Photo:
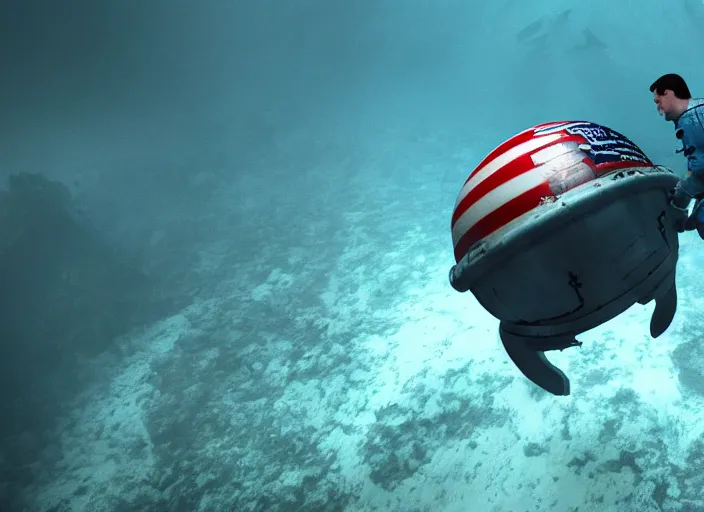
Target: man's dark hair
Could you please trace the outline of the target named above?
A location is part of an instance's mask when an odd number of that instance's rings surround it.
[[[671,73],[672,74],[666,74],[657,79],[650,87],[650,92],[655,92],[659,95],[663,95],[666,90],[672,90],[676,97],[680,99],[691,99],[691,93],[684,79],[680,75]]]

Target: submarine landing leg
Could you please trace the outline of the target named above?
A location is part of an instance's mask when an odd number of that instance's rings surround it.
[[[562,350],[569,347],[582,345],[571,335],[548,337],[530,337],[517,335],[507,331],[502,321],[499,331],[502,342],[510,358],[523,374],[534,383],[554,395],[565,396],[570,394],[570,382],[564,373],[546,358],[544,351],[551,350]]]
[[[665,332],[670,325],[676,312],[677,306],[677,293],[674,280],[666,292],[655,299],[656,305],[651,318],[650,327],[651,337],[656,338]]]

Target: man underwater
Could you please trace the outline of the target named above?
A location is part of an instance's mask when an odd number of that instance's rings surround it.
[[[696,200],[692,213],[678,228],[679,232],[697,229],[700,238],[704,239],[704,99],[693,99],[685,80],[678,74],[665,74],[659,78],[650,86],[650,90],[654,95],[654,101],[660,114],[667,120],[674,123],[676,137],[682,141],[682,149],[676,152],[684,154],[688,161],[687,173],[677,184],[672,202],[673,206],[685,213],[692,199]]]

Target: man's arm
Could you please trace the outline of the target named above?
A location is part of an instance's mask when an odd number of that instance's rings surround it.
[[[697,116],[698,112],[694,112],[682,119],[677,137],[682,139],[684,153],[687,159],[687,175],[681,179],[677,185],[673,199],[674,206],[686,209],[693,198],[704,198],[704,124],[700,122]]]

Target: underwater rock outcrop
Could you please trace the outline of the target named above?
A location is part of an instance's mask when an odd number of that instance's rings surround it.
[[[82,219],[66,186],[37,174],[18,174],[10,177],[8,189],[0,194],[0,319],[8,328],[3,334],[2,347],[32,344],[43,346],[36,359],[41,361],[52,351],[61,359],[69,352],[87,355],[103,349],[112,337],[129,328],[139,311],[136,307],[150,287],[147,276],[121,261],[118,255],[101,239],[100,234]]]
[[[0,191],[0,381],[3,391],[0,401],[4,420],[0,429],[0,448],[6,454],[0,469],[16,476],[18,467],[28,464],[32,457],[30,452],[41,448],[40,434],[53,422],[62,401],[78,390],[88,377],[81,372],[81,362],[104,352],[112,346],[115,338],[160,317],[170,307],[160,299],[159,288],[147,275],[132,267],[107,243],[101,233],[81,215],[67,187],[42,175],[25,173],[11,176],[5,190]],[[18,443],[15,439],[29,437],[33,442]],[[33,446],[33,450],[19,450],[19,446]]]

